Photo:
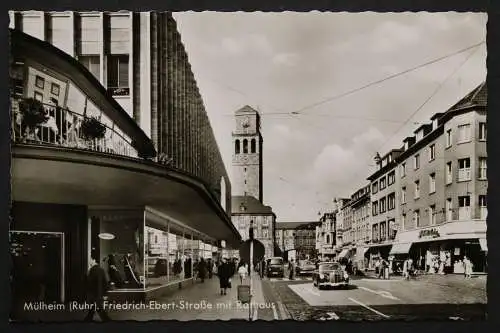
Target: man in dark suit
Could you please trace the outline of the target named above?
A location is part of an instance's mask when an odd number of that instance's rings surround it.
[[[92,321],[95,313],[97,312],[102,321],[109,321],[110,319],[107,313],[104,308],[104,301],[105,295],[108,290],[109,284],[104,270],[97,262],[94,257],[91,260],[91,267],[88,273],[87,277],[86,286],[87,302],[92,305],[90,310],[85,318],[85,321]]]

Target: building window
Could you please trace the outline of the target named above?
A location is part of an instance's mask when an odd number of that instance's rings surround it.
[[[446,183],[447,185],[452,183],[452,162],[447,162],[446,167]]]
[[[37,75],[35,79],[35,85],[37,88],[44,89],[45,79],[42,77]]]
[[[470,158],[466,158],[462,159],[458,159],[458,181],[467,181],[471,180],[471,179]]]
[[[401,203],[404,204],[406,203],[406,187],[402,187],[401,192]]]
[[[240,140],[236,140],[235,143],[235,154],[240,154]]]
[[[415,227],[420,227],[420,212],[419,210],[415,210],[413,214],[414,216]]]
[[[380,237],[381,241],[385,241],[386,239],[387,232],[386,227],[386,222],[382,222],[381,224],[380,222]]]
[[[407,229],[406,214],[403,213],[402,216],[401,220],[402,224],[402,226],[406,229]]]
[[[379,186],[380,190],[384,189],[386,186],[386,178],[384,177],[380,179],[380,184]]]
[[[78,57],[79,62],[91,73],[92,73],[97,80],[100,80],[100,56],[96,55],[82,55]],[[128,73],[128,68],[127,71]]]
[[[372,194],[374,194],[378,192],[378,182],[374,182],[372,185]]]
[[[486,123],[484,122],[480,122],[479,125],[479,140],[482,141],[486,141],[487,137],[487,130]]]
[[[379,209],[380,213],[384,213],[386,210],[386,198],[384,197],[385,198],[381,198],[379,202],[379,207],[380,205]]]
[[[251,141],[251,153],[256,153],[256,141],[257,140],[253,139]]]
[[[388,185],[390,185],[394,184],[395,180],[395,171],[391,171],[388,175]]]
[[[269,233],[268,228],[263,228],[262,231],[262,236],[263,238],[267,238],[269,237]]]
[[[420,184],[418,180],[414,182],[414,187],[415,191],[414,194],[414,198],[417,199],[420,197]]]
[[[414,157],[414,169],[416,169],[414,170],[419,169],[420,165],[420,158],[419,154],[416,154]]]
[[[372,215],[375,216],[378,214],[378,202],[376,201],[375,200],[372,204]]]
[[[436,191],[436,177],[435,173],[433,173],[429,175],[429,193],[435,193]]]
[[[436,223],[436,207],[435,205],[431,205],[429,208],[429,221],[430,225],[435,225]]]
[[[486,219],[487,217],[487,196],[485,195],[479,195],[479,199],[480,215],[480,219]]]
[[[56,96],[59,96],[60,92],[60,86],[58,84],[54,83],[52,83],[51,86],[51,93]]]
[[[446,201],[445,205],[447,206],[445,207],[446,213],[446,220],[448,221],[452,221],[453,217],[453,212],[452,199],[450,198],[449,197]]]
[[[34,99],[38,101],[43,102],[43,94],[39,92],[35,91],[34,94]]]
[[[452,143],[452,130],[450,129],[446,131],[446,148],[447,148],[451,147]]]
[[[469,124],[466,124],[458,126],[458,143],[470,142],[471,140],[471,125]]]
[[[249,140],[245,139],[243,141],[243,153],[246,154],[248,153],[248,141]]]
[[[406,174],[406,162],[405,162],[401,164],[400,169],[401,173],[401,177],[404,177]]]
[[[484,180],[488,179],[487,178],[487,159],[483,157],[480,157],[479,160],[479,179]]]
[[[431,161],[435,159],[435,144],[433,144],[429,146],[429,161]]]
[[[395,207],[395,193],[392,193],[388,195],[388,210],[393,210]]]
[[[129,55],[109,55],[108,58],[108,87],[112,89],[121,88],[129,88]]]
[[[459,196],[459,220],[468,220],[471,218],[470,201],[470,196]]]

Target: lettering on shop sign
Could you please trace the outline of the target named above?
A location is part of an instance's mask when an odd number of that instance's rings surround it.
[[[421,230],[419,233],[419,238],[428,237],[436,238],[441,236],[440,235],[437,229],[433,228],[434,229]]]

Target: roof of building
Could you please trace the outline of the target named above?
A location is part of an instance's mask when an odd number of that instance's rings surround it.
[[[271,207],[262,204],[259,200],[252,196],[232,196],[232,214],[274,214]],[[245,207],[245,210],[242,210],[241,207]]]
[[[449,109],[449,111],[469,107],[476,105],[485,106],[487,105],[487,87],[486,82],[483,82],[473,90],[467,95]]]
[[[245,105],[245,106],[239,109],[234,113],[237,114],[250,113],[254,114],[256,113],[258,114],[259,112],[253,108],[248,105]]]
[[[309,228],[313,226],[321,224],[321,222],[317,221],[298,221],[296,222],[276,222],[276,229],[304,229]]]

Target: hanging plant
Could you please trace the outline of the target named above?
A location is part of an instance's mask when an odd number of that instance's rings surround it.
[[[101,123],[98,119],[94,117],[90,117],[90,118],[85,117],[81,126],[81,130],[84,137],[89,140],[94,139],[100,139],[104,138],[106,131],[106,126]]]
[[[35,127],[46,122],[49,118],[41,102],[33,98],[29,98],[27,99],[23,99],[19,104],[19,109],[23,118],[23,122],[26,126],[32,130]]]

